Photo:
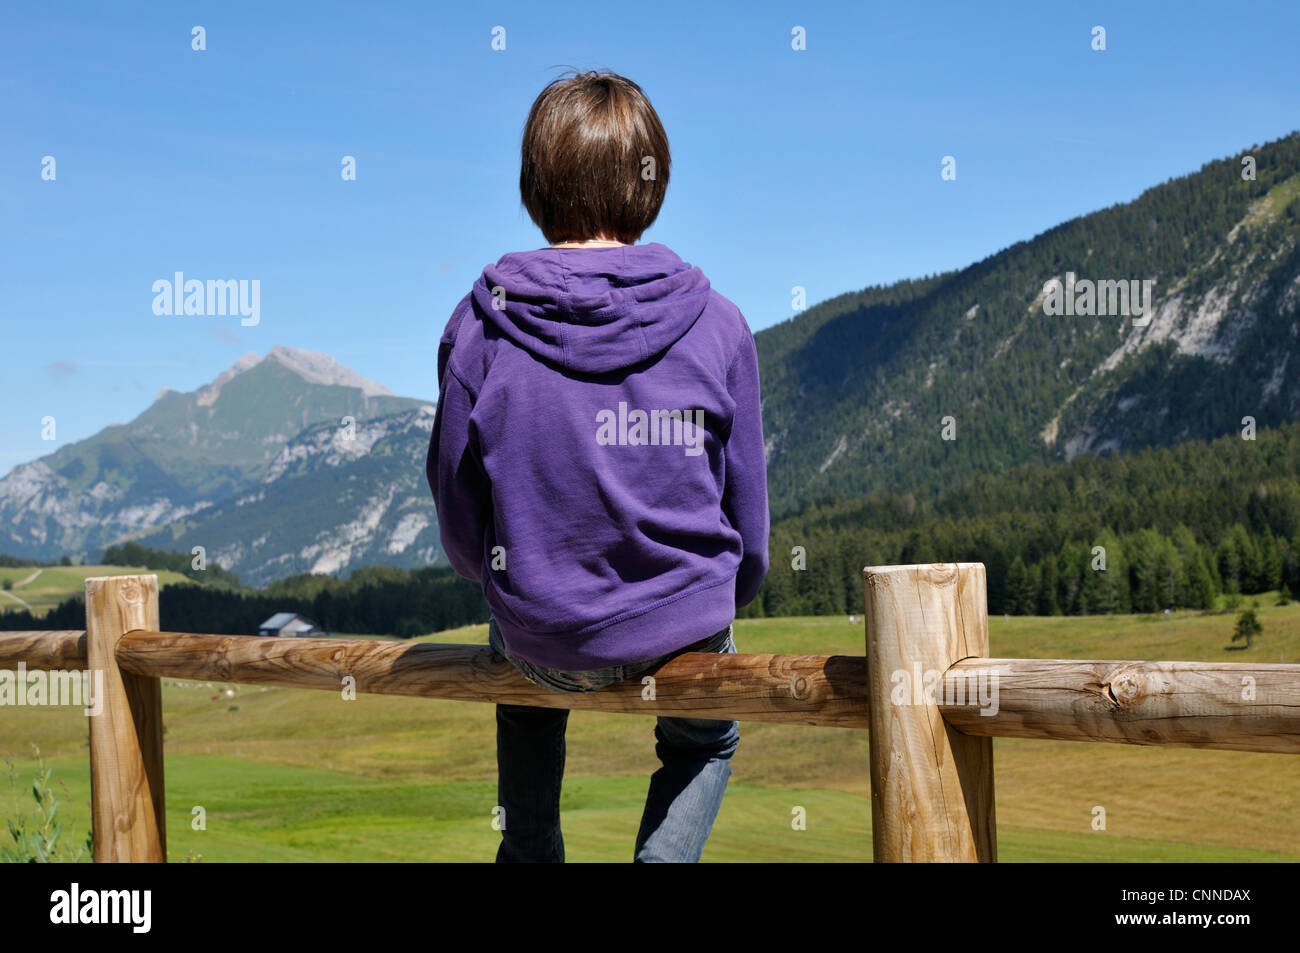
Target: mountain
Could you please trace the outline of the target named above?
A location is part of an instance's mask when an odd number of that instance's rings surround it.
[[[164,389],[152,405],[130,423],[110,426],[90,438],[63,447],[46,457],[15,467],[0,482],[0,552],[32,558],[53,558],[65,553],[92,553],[112,542],[202,512],[226,498],[256,488],[291,441],[308,428],[352,416],[359,426],[377,417],[419,409],[425,402],[399,396],[321,354],[278,346],[264,357],[249,353],[205,387],[185,394]]]
[[[1260,426],[1275,426],[1300,417],[1300,134],[1294,134],[1147,190],[1135,201],[1075,219],[959,271],[838,296],[757,335],[772,505],[776,519],[813,504],[856,498],[877,490],[910,490],[932,495],[982,473],[996,473],[1021,464],[1064,462],[1077,456],[1168,445],[1238,432],[1249,415]],[[1126,316],[1045,315],[1044,285],[1069,273],[1090,281],[1152,280],[1153,314],[1145,327]],[[1256,178],[1242,180],[1245,155],[1255,160]]]
[[[1062,224],[961,270],[840,295],[757,335],[776,550],[819,533],[842,554],[844,597],[851,606],[864,533],[893,528],[871,551],[896,558],[983,558],[1055,575],[1062,536],[1056,531],[997,548],[1014,534],[1018,510],[979,514],[980,527],[939,553],[922,544],[954,520],[929,504],[994,492],[984,478],[1027,466],[1054,468],[1070,461],[1203,441],[1239,434],[1247,416],[1262,430],[1300,419],[1300,145],[1299,132],[1151,188],[1137,199]],[[301,572],[342,573],[365,564],[421,566],[441,557],[434,511],[423,472],[433,406],[389,392],[320,354],[275,347],[264,359],[249,354],[210,384],[188,395],[165,391],[140,417],[14,470],[0,482],[0,552],[44,558],[94,551],[122,538],[183,552],[203,544],[210,558],[254,584]],[[1073,314],[1053,313],[1053,278],[1078,292],[1088,282],[1150,282],[1151,313],[1089,315],[1081,297]],[[1286,519],[1250,522],[1250,533],[1290,537]],[[1205,519],[1188,520],[1202,548],[1219,546]],[[1278,484],[1271,499],[1290,499],[1292,487]],[[1242,178],[1245,155],[1254,160],[1255,178]],[[1177,455],[1162,472],[1177,483]],[[1254,471],[1241,464],[1239,484],[1246,487]],[[1118,304],[1118,285],[1111,284],[1105,300]],[[916,540],[922,516],[934,522]],[[844,600],[820,592],[826,606]]]
[[[255,485],[136,539],[145,546],[185,551],[201,543],[210,559],[236,572],[244,582],[260,585],[297,573],[341,573],[370,564],[414,568],[431,564],[441,553],[435,510],[423,468],[434,418],[434,406],[426,404],[412,410],[357,421],[354,431],[344,430],[335,421],[310,427],[291,440],[270,462]]]

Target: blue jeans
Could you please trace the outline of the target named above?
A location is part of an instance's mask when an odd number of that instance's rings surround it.
[[[698,862],[716,817],[732,770],[729,763],[739,744],[738,722],[659,716],[655,730],[656,753],[663,766],[652,775],[634,852],[634,862]],[[499,806],[504,810],[502,837],[496,862],[564,862],[559,806],[565,759],[565,733],[570,710],[518,705],[496,705]],[[532,682],[550,690],[568,693],[593,691],[643,674],[684,652],[736,652],[731,626],[703,640],[654,659],[609,668],[567,673],[508,656],[494,618],[489,625],[489,644]]]

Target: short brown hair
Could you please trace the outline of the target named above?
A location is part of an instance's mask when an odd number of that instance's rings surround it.
[[[520,188],[523,204],[550,244],[588,240],[602,234],[627,244],[635,241],[656,220],[668,185],[670,160],[668,139],[656,112],[636,82],[611,72],[587,71],[554,80],[535,99],[524,128],[521,150]]]

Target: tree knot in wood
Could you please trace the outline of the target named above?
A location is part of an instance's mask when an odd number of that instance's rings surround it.
[[[1112,678],[1110,684],[1110,690],[1112,695],[1121,706],[1130,706],[1140,698],[1144,691],[1144,680],[1139,673],[1128,671],[1118,673]]]
[[[231,664],[227,654],[230,647],[230,639],[222,641],[213,653],[212,664],[217,673],[224,678],[228,678],[231,671]]]
[[[1084,687],[1099,694],[1112,709],[1127,709],[1132,707],[1146,694],[1146,680],[1140,672],[1121,670],[1112,674],[1109,680],[1104,682],[1088,682]]]
[[[1087,682],[1084,686],[1085,689],[1096,693],[1104,700],[1108,707],[1119,707],[1119,701],[1114,694],[1111,683]]]

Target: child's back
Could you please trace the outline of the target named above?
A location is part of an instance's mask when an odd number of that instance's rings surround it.
[[[545,666],[580,671],[660,656],[728,626],[737,608],[753,599],[766,569],[768,518],[756,356],[752,336],[737,307],[712,289],[702,272],[659,243],[640,246],[544,249],[507,255],[488,268],[453,314],[440,348],[440,377],[444,385],[429,463],[447,555],[458,572],[481,581],[510,653]]]

